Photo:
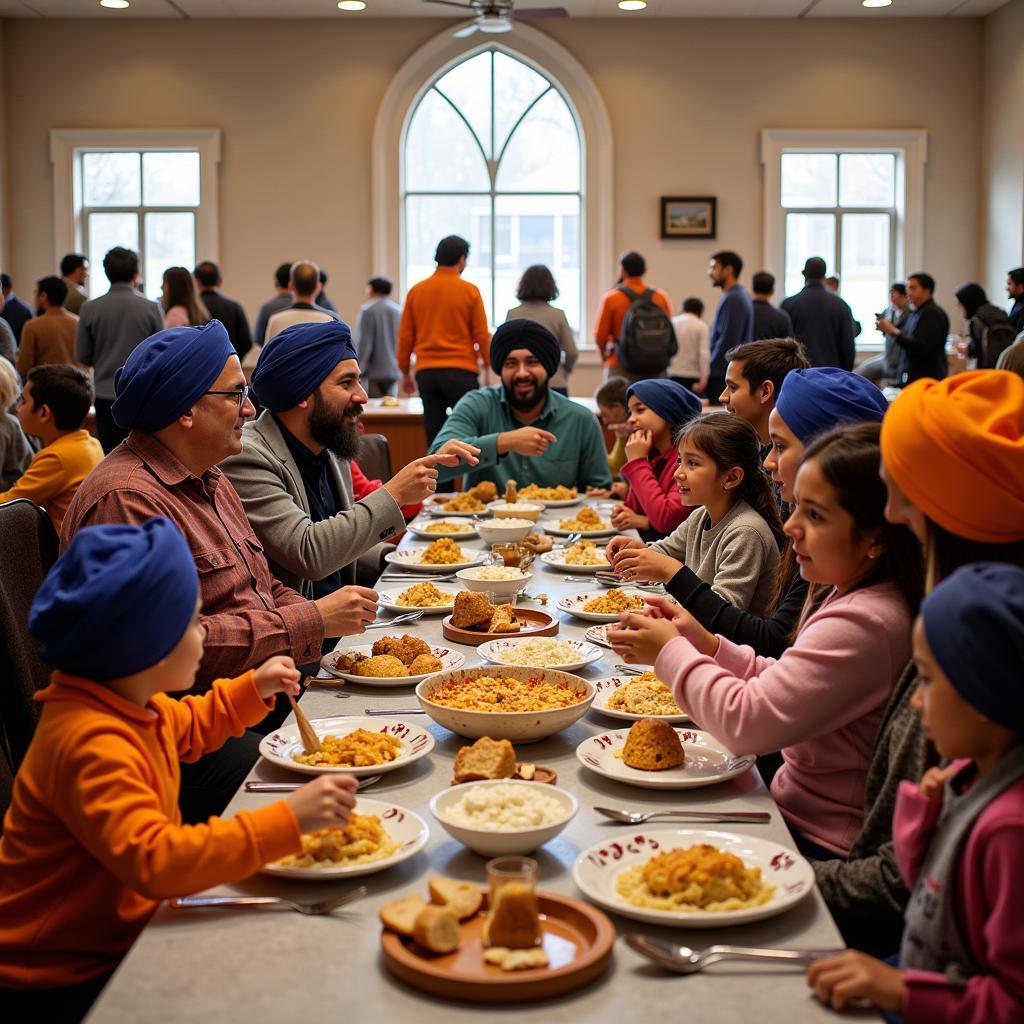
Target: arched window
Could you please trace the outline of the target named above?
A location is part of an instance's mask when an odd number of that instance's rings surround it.
[[[449,68],[424,92],[408,118],[402,151],[403,261],[405,289],[434,271],[433,255],[439,239],[452,233],[468,239],[472,250],[464,276],[480,288],[491,324],[503,322],[507,310],[517,304],[516,286],[523,269],[535,263],[549,266],[562,293],[558,300],[575,330],[580,326],[583,282],[583,144],[578,121],[559,87],[535,68],[496,48],[488,48]]]

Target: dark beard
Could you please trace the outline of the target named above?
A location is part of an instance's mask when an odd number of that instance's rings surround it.
[[[528,411],[545,402],[548,396],[549,385],[546,379],[542,385],[535,384],[532,394],[526,398],[517,398],[514,392],[514,386],[503,384],[505,395],[511,407],[519,411]]]
[[[346,426],[342,416],[359,416],[363,407],[356,405],[347,406],[341,417],[332,412],[326,404],[322,402],[319,393],[314,393],[312,410],[309,421],[309,431],[314,440],[341,459],[347,461],[353,461],[358,454],[360,443],[360,434],[357,425]]]

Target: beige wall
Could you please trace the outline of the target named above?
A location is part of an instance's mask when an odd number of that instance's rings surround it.
[[[611,283],[617,251],[634,246],[647,255],[653,279],[677,301],[690,293],[715,301],[704,272],[713,247],[736,248],[754,271],[761,265],[762,203],[759,132],[763,128],[865,129],[922,127],[928,131],[926,264],[940,282],[940,300],[950,306],[953,287],[980,273],[981,105],[982,21],[965,19],[913,23],[912,45],[904,21],[774,21],[575,20],[545,26],[589,69],[609,109],[615,140],[615,249],[599,273]],[[50,128],[220,127],[223,131],[220,239],[226,289],[253,310],[268,292],[271,269],[281,259],[311,256],[330,269],[332,296],[350,314],[361,299],[361,283],[378,268],[370,264],[370,147],[375,111],[396,68],[439,28],[437,21],[405,20],[333,22],[127,22],[10,20],[2,35],[7,125],[8,207],[8,263],[21,286],[52,267],[51,173],[47,133]],[[661,241],[658,236],[659,195],[717,194],[721,219],[717,241]]]
[[[1004,289],[1007,271],[1024,264],[1024,136],[1021,123],[1021,99],[1024,95],[1024,0],[1013,1],[993,14],[985,21],[985,74],[983,104],[985,204],[986,230],[984,241],[983,272],[990,298],[1000,303],[1007,298]]]

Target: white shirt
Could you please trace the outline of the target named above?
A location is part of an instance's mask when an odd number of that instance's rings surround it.
[[[670,364],[669,375],[702,379],[710,373],[710,330],[708,325],[698,317],[690,313],[684,313],[671,318],[678,345],[678,352]]]
[[[325,322],[337,318],[328,313],[317,309],[289,307],[272,315],[268,321],[265,336],[268,341],[287,328],[299,323],[310,323]],[[254,344],[251,349],[247,352],[242,364],[245,369],[254,368],[262,349],[261,345]]]

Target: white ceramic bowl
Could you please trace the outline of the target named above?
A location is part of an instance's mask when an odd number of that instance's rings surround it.
[[[481,521],[476,528],[481,539],[488,544],[518,543],[526,538],[535,528],[534,521],[522,516],[518,518],[495,518]]]
[[[488,504],[488,509],[495,518],[515,518],[526,519],[535,523],[544,510],[544,505],[521,502],[510,504],[500,500]]]
[[[477,666],[473,668],[443,671],[428,677],[417,685],[415,692],[420,705],[430,718],[451,732],[472,739],[488,736],[495,739],[507,739],[514,743],[531,742],[545,738],[567,728],[583,717],[593,701],[596,691],[592,683],[578,676],[556,670],[507,666]],[[580,693],[580,701],[567,707],[548,710],[523,712],[463,710],[436,703],[430,699],[433,692],[448,682],[470,680],[489,675],[515,679],[524,683],[539,677],[551,683],[566,683]]]
[[[531,853],[557,836],[575,815],[578,809],[578,802],[572,794],[553,785],[520,780],[499,779],[464,783],[442,791],[431,800],[430,809],[435,818],[452,837],[476,853],[488,858]],[[455,804],[473,787],[491,788],[498,785],[533,788],[561,804],[564,813],[558,822],[536,827],[504,831],[493,831],[456,824],[445,817],[445,810]]]
[[[527,586],[533,574],[528,571],[521,571],[518,577],[504,580],[494,579],[482,579],[476,578],[481,569],[491,568],[487,566],[478,566],[457,571],[456,576],[468,590],[493,594],[498,603],[508,603],[521,591]]]

